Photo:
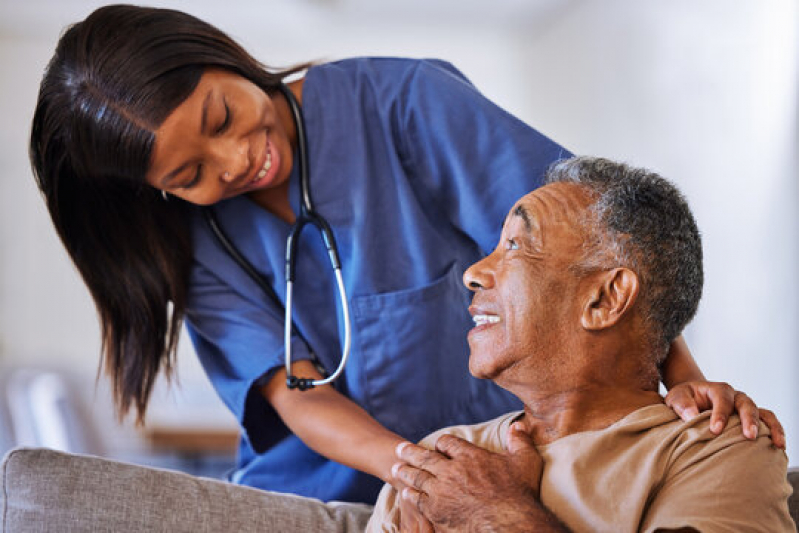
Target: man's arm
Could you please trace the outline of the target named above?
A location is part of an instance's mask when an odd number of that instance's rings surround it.
[[[418,510],[436,527],[436,531],[510,531],[565,532],[570,531],[540,502],[539,491],[543,462],[529,437],[515,423],[510,430],[507,455],[489,452],[455,436],[442,435],[436,443],[436,450],[430,450],[408,443],[402,443],[397,448],[397,455],[403,461],[392,468],[392,475],[405,486],[400,497]]]

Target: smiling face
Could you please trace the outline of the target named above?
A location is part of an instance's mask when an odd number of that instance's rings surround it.
[[[538,189],[519,200],[505,220],[499,244],[492,254],[470,267],[464,274],[464,284],[475,293],[469,310],[476,323],[468,336],[471,352],[469,364],[471,373],[480,378],[493,379],[505,387],[523,367],[536,366],[539,378],[552,374],[545,370],[568,363],[559,355],[568,349],[566,342],[579,327],[582,295],[586,280],[568,268],[581,259],[585,233],[579,216],[589,204],[589,197],[581,187],[573,184],[555,183]]]
[[[291,171],[293,124],[287,125],[278,106],[285,105],[282,95],[271,97],[252,82],[243,77],[225,70],[209,69],[202,76],[195,90],[169,115],[156,132],[156,138],[150,167],[145,178],[149,184],[194,204],[207,205],[242,194],[277,188],[286,185]]]

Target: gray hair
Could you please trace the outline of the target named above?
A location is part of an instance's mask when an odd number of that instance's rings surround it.
[[[700,236],[696,223],[685,199],[673,184],[655,173],[605,159],[585,156],[558,161],[550,167],[545,178],[546,183],[564,182],[577,184],[585,188],[593,199],[584,221],[591,237],[586,243],[584,259],[575,268],[587,271],[625,267],[635,271],[639,278],[639,311],[656,342],[665,342],[664,348],[676,338],[696,313],[703,285],[702,249]],[[657,363],[661,362],[666,353],[665,348]]]

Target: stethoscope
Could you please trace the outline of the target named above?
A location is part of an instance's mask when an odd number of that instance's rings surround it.
[[[349,356],[351,341],[351,328],[348,303],[342,276],[340,259],[333,233],[327,221],[315,211],[311,200],[308,171],[307,150],[307,140],[302,112],[294,94],[282,83],[279,88],[289,104],[297,132],[301,199],[300,212],[287,238],[285,271],[286,283],[286,297],[284,330],[285,364],[288,388],[303,391],[318,386],[330,383],[339,377],[343,370]],[[294,376],[291,371],[291,346],[293,285],[295,273],[297,247],[302,230],[309,224],[316,226],[320,233],[328,254],[336,278],[342,310],[345,334],[343,352],[337,369],[328,377],[318,380]],[[222,229],[211,207],[203,208],[206,221],[219,242],[226,251],[278,306],[282,304],[276,293],[269,283],[235,246]]]

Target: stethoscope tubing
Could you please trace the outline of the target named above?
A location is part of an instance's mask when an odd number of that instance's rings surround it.
[[[303,115],[295,96],[285,84],[281,84],[279,88],[289,104],[295,124],[298,145],[301,200],[300,213],[287,239],[286,254],[286,302],[284,328],[285,367],[288,387],[302,390],[331,383],[341,375],[349,357],[351,345],[351,327],[348,301],[341,271],[341,264],[333,232],[326,220],[314,210],[310,192],[307,138]],[[294,376],[291,371],[291,334],[293,323],[293,283],[295,274],[296,254],[300,234],[308,223],[316,226],[321,235],[336,277],[344,324],[344,344],[339,365],[331,375],[321,380],[310,380]]]
[[[341,270],[341,263],[333,232],[326,220],[314,210],[310,192],[307,152],[307,139],[302,112],[294,95],[285,85],[281,84],[279,89],[286,99],[291,110],[296,129],[299,160],[299,169],[301,200],[300,213],[290,231],[286,243],[285,269],[286,289],[286,299],[284,319],[284,345],[285,359],[284,364],[287,376],[287,386],[291,389],[297,388],[302,391],[318,386],[329,384],[341,376],[349,357],[351,346],[351,328],[350,313],[346,291]],[[316,226],[323,240],[336,279],[344,329],[344,340],[341,359],[335,371],[327,377],[319,380],[298,377],[292,374],[292,345],[291,340],[293,328],[293,290],[298,242],[302,231],[307,224]],[[280,305],[280,300],[269,283],[235,246],[222,229],[211,208],[202,209],[207,223],[224,249],[276,304]]]

